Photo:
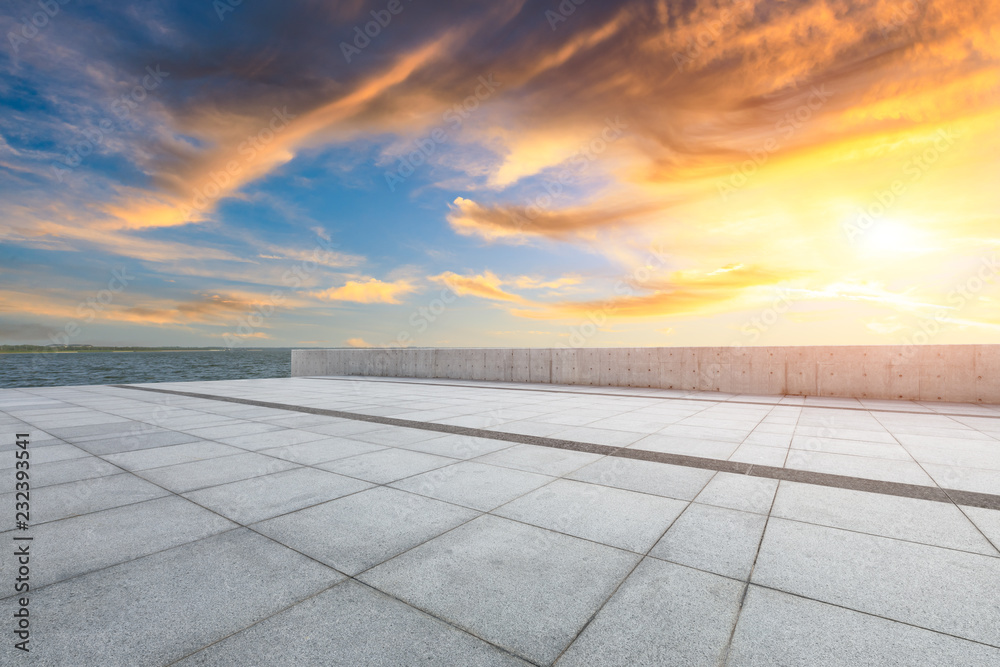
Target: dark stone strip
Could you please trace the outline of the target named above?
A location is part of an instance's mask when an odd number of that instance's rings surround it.
[[[1000,510],[1000,495],[990,494],[860,478],[684,455],[650,451],[465,427],[278,403],[173,390],[125,385],[110,385],[117,388],[128,389],[255,406],[408,428],[598,454],[731,473],[896,496]]]
[[[868,408],[862,407],[811,405],[783,403],[772,403],[753,401],[726,400],[690,397],[659,396],[635,394],[626,394],[606,392],[585,392],[562,389],[544,389],[520,387],[501,387],[490,385],[475,385],[438,382],[421,382],[395,379],[371,380],[361,376],[350,377],[296,376],[296,379],[308,379],[330,381],[404,384],[499,390],[567,394],[589,396],[607,396],[621,398],[642,398],[662,400],[674,400],[746,405],[792,407],[815,409],[846,410],[864,412],[875,412],[901,414],[915,414],[957,417],[978,417],[1000,419],[1000,413],[993,415],[975,415],[960,413],[926,412],[907,410],[896,410],[885,408]],[[643,389],[639,387],[626,387],[630,389]]]

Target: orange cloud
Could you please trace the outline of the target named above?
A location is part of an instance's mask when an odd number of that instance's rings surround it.
[[[651,279],[640,281],[635,275],[621,280],[615,288],[616,294],[610,298],[540,305],[535,303],[536,308],[511,310],[513,315],[534,319],[553,319],[580,318],[596,312],[615,318],[641,318],[689,315],[724,310],[746,300],[748,290],[774,285],[800,276],[798,272],[780,273],[756,267],[745,267],[741,265],[729,265],[709,272],[687,271],[675,271],[664,282]],[[648,294],[636,294],[636,291],[650,291]]]
[[[519,276],[510,281],[516,286],[523,289],[556,289],[563,287],[578,285],[581,283],[581,278],[573,276],[566,276],[552,280],[546,280],[531,276]]]
[[[530,236],[539,236],[562,240],[567,240],[579,236],[592,238],[597,231],[610,231],[619,225],[628,226],[636,223],[636,218],[662,211],[662,204],[631,205],[583,206],[557,210],[544,209],[537,206],[519,207],[511,205],[493,205],[483,206],[472,200],[458,196],[450,206],[448,221],[456,232],[463,235],[477,235],[488,240],[520,240]]]
[[[482,274],[467,276],[459,275],[453,272],[447,272],[428,278],[432,281],[445,284],[458,295],[471,295],[492,300],[520,303],[528,303],[522,296],[504,291],[501,287],[505,282],[489,271]]]
[[[399,304],[399,297],[413,292],[417,289],[412,283],[404,279],[391,282],[384,282],[374,278],[370,278],[364,281],[350,280],[342,286],[312,294],[321,299],[336,301],[346,301],[360,303],[376,303]]]
[[[374,346],[369,343],[362,338],[358,337],[346,339],[345,343],[350,347],[359,348],[369,348]]]

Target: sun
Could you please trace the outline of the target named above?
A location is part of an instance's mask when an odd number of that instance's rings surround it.
[[[897,220],[885,219],[878,221],[867,230],[858,240],[863,251],[867,254],[897,255],[912,249],[917,245],[918,235],[912,227]]]

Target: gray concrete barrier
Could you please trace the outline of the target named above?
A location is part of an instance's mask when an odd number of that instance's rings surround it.
[[[703,390],[745,394],[835,396],[842,397],[967,402],[1000,404],[1000,345],[876,346],[592,348],[385,348],[294,350],[292,354],[292,376],[338,375],[427,378]]]

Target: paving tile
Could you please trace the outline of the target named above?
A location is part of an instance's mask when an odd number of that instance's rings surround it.
[[[322,440],[261,450],[259,453],[305,465],[313,465],[385,449],[385,446],[338,437],[323,436]]]
[[[1000,597],[1000,558],[991,557],[825,527],[772,518],[768,526],[753,575],[754,583],[983,643],[1000,645],[1000,608],[995,603]]]
[[[497,515],[616,547],[642,553],[648,551],[686,506],[684,501],[576,481],[558,479],[495,510]]]
[[[625,446],[637,441],[645,435],[645,433],[621,430],[613,430],[602,428],[594,428],[590,426],[576,427],[565,430],[558,431],[552,434],[551,438],[619,447]]]
[[[214,415],[203,413],[198,413],[194,415],[181,417],[173,417],[161,420],[157,420],[155,423],[162,428],[180,431],[186,431],[190,429],[195,429],[237,424],[242,423],[242,420],[233,419],[222,415]]]
[[[798,432],[798,429],[794,423],[780,422],[771,422],[764,420],[746,437],[761,435],[768,434],[782,437],[775,440],[778,441],[785,440],[785,447],[790,441],[792,434]]]
[[[295,463],[251,452],[232,455],[139,471],[136,474],[176,493],[183,493],[203,488],[283,471],[298,467]]]
[[[787,450],[774,447],[760,446],[743,444],[738,447],[729,458],[728,460],[732,461],[777,467],[783,467],[787,454]]]
[[[31,527],[32,549],[41,556],[43,566],[33,570],[31,580],[33,590],[52,583],[199,539],[237,527],[232,522],[176,496],[169,496],[73,517]],[[13,581],[14,559],[5,559],[0,566],[0,572],[6,580]],[[11,588],[8,595],[15,595]]]
[[[47,429],[48,433],[53,436],[70,442],[98,437],[106,437],[116,433],[124,434],[136,429],[137,423],[129,420],[114,423],[98,424],[82,426],[62,427]]]
[[[996,556],[1000,555],[958,508],[951,504],[844,489],[782,481],[772,511],[773,516],[922,543]]]
[[[483,511],[489,511],[509,501],[552,481],[553,477],[471,461],[464,461],[392,483],[393,487]]]
[[[484,414],[474,414],[454,416],[435,419],[434,422],[440,424],[484,429],[503,424],[504,423],[517,420],[513,417],[503,418],[498,412],[492,411],[490,413]]]
[[[289,446],[328,438],[328,436],[305,430],[285,428],[280,430],[225,437],[213,438],[217,441],[247,450],[256,451],[281,446]]]
[[[168,492],[129,473],[122,473],[31,489],[31,526],[87,513],[135,503],[165,496]],[[14,526],[14,517],[12,512],[5,516],[0,516],[0,530],[11,530]],[[0,497],[9,500],[7,506],[14,507],[14,492]]]
[[[363,581],[534,662],[548,664],[556,658],[640,559],[635,554],[492,516],[483,516],[360,575]]]
[[[98,413],[86,408],[75,409],[59,408],[47,414],[36,412],[22,416],[24,420],[50,433],[60,432],[68,434],[73,427],[80,427],[119,424],[133,421],[126,418],[106,414]]]
[[[614,415],[607,411],[601,411],[596,410],[561,410],[554,412],[537,416],[531,420],[537,423],[561,425],[564,428],[568,426],[583,426]]]
[[[354,440],[387,446],[400,446],[433,439],[442,436],[441,432],[397,427],[383,427],[378,430],[361,432],[351,436]]]
[[[303,414],[298,414],[292,413],[266,418],[261,421],[263,421],[284,427],[297,428],[323,426],[327,426],[343,422],[344,420],[323,415]]]
[[[212,487],[184,494],[188,498],[233,520],[245,525],[357,492],[371,487],[369,483],[328,472],[307,468],[295,469]]]
[[[723,658],[740,605],[744,583],[674,564],[647,558],[634,571],[557,663],[561,667],[617,666],[718,665]]]
[[[995,438],[988,434],[955,423],[952,428],[929,427],[922,425],[902,422],[891,424],[891,430],[894,435],[894,439],[907,446],[914,444],[920,445],[925,444],[934,444],[942,439],[947,440],[955,440],[996,442]]]
[[[916,462],[892,460],[801,450],[789,450],[785,468],[869,479],[927,486],[934,486],[934,482]]]
[[[481,667],[529,667],[526,663],[495,647],[375,590],[352,581],[347,581],[254,626],[205,649],[178,663],[178,667],[194,667],[200,665],[241,665],[262,664],[288,667],[311,664],[342,665],[377,665],[387,667],[408,667],[415,664]]]
[[[519,420],[492,427],[488,430],[510,433],[543,437],[549,437],[554,433],[567,429],[567,425],[556,423],[548,423],[535,420]]]
[[[821,426],[799,425],[795,430],[796,438],[818,437],[828,439],[840,439],[897,444],[897,439],[881,425],[871,429],[854,429],[840,426],[830,425]]]
[[[417,474],[436,469],[457,462],[452,458],[394,448],[390,448],[341,459],[318,465],[322,469],[380,484],[384,484]]]
[[[106,455],[105,460],[128,470],[135,471],[215,458],[239,453],[243,450],[231,446],[209,441],[196,442]]]
[[[1000,510],[996,510],[974,507],[962,506],[962,510],[966,515],[978,528],[996,549],[1000,550]]]
[[[661,429],[658,433],[662,436],[683,439],[691,439],[727,442],[737,444],[741,442],[748,436],[752,429],[751,427],[741,428],[723,428],[708,426],[674,424]]]
[[[749,512],[768,514],[778,486],[777,480],[723,472],[718,472],[696,498],[697,503],[712,505]]]
[[[480,512],[390,488],[376,487],[350,496],[311,507],[253,525],[255,529],[346,574],[355,575],[478,516]]]
[[[632,444],[628,448],[643,450],[676,454],[706,458],[725,459],[732,455],[739,446],[739,442],[728,442],[712,440],[699,439],[692,437],[654,434],[645,437]]]
[[[913,444],[904,443],[908,452],[918,461],[935,464],[988,469],[996,470],[1000,469],[1000,442],[994,441],[990,442],[979,440],[951,439],[936,439],[935,443]]]
[[[925,463],[922,466],[938,485],[945,488],[970,491],[991,494],[1000,494],[1000,471]]]
[[[77,446],[95,455],[105,455],[164,447],[202,441],[196,436],[180,432],[138,428],[124,434],[117,434],[97,439],[89,439],[75,442]]]
[[[798,667],[802,665],[822,665],[832,667],[854,667],[858,665],[877,665],[881,667],[909,667],[913,665],[1000,665],[1000,650],[976,643],[851,610],[751,585],[734,634],[727,665],[733,667],[748,665],[768,665],[778,667]]]
[[[242,421],[239,423],[193,429],[188,429],[186,432],[199,438],[210,439],[225,438],[251,434],[256,434],[280,430],[283,428],[277,425],[258,422],[246,421]]]
[[[542,474],[558,476],[567,474],[599,459],[601,455],[583,452],[522,444],[489,454],[475,459],[479,462],[508,467]]]
[[[913,461],[905,449],[897,443],[890,443],[809,436],[794,436],[791,445],[792,450],[800,450],[821,452],[906,461]]]
[[[31,489],[36,489],[47,486],[103,476],[118,474],[123,472],[122,468],[111,464],[97,457],[89,456],[87,457],[31,466]]]
[[[787,449],[791,442],[792,436],[788,434],[778,434],[759,430],[755,430],[748,435],[741,443],[743,445],[752,445]]]
[[[567,475],[567,478],[645,493],[686,500],[692,500],[716,473],[711,470],[698,469],[646,461],[610,456],[599,460]]]
[[[712,415],[710,409],[678,422],[676,426],[696,426],[738,432],[742,432],[744,437],[754,429],[760,423],[760,418],[746,418],[740,415],[728,414],[723,413]]]
[[[379,423],[349,420],[340,420],[330,424],[304,427],[300,428],[322,434],[333,436],[348,436],[360,433],[384,429],[384,425]]]
[[[340,581],[344,576],[246,529],[237,529],[43,588],[32,595],[31,602],[37,609],[60,610],[59,614],[40,614],[32,619],[33,638],[45,638],[32,644],[32,664],[55,665],[74,664],[131,667],[135,665],[169,664],[202,647],[232,634]],[[293,577],[279,575],[294,571]]]
[[[437,438],[403,445],[399,448],[460,459],[469,459],[512,447],[515,443],[493,439],[453,434],[449,434]]]
[[[673,524],[666,534],[650,552],[652,556],[732,578],[745,580],[749,577],[767,519],[764,515],[693,503]]]

